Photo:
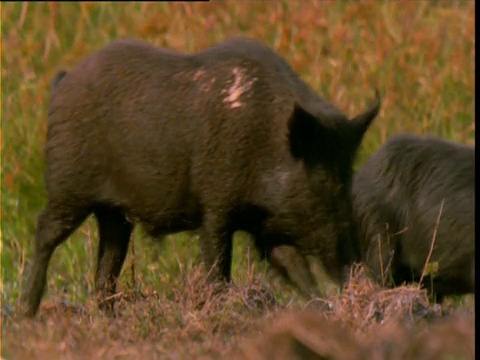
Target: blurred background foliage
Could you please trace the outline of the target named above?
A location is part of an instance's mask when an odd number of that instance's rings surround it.
[[[50,82],[59,69],[70,69],[83,58],[117,38],[133,38],[191,53],[213,45],[231,36],[241,35],[262,40],[285,58],[306,82],[321,95],[352,116],[364,109],[374,95],[374,88],[380,88],[383,101],[381,113],[366,135],[357,163],[357,167],[392,134],[405,131],[442,136],[461,143],[474,144],[475,123],[474,119],[475,1],[286,1],[213,1],[209,3],[132,2],[128,3],[93,2],[9,2],[1,4],[2,118],[2,308],[15,306],[33,246],[36,218],[46,202],[43,176],[44,166],[43,147],[45,142]],[[180,270],[179,263],[188,268],[197,261],[198,247],[193,234],[185,233],[169,237],[159,246],[155,246],[137,229],[135,233],[135,255],[130,251],[122,275],[122,286],[153,286],[161,291]],[[61,293],[70,301],[82,299],[92,290],[96,247],[96,225],[90,218],[72,238],[57,250],[50,265],[48,287],[50,293]],[[245,263],[253,261],[260,271],[267,271],[263,264],[257,264],[255,255],[250,258],[248,235],[237,236],[234,258],[234,280],[248,276]],[[280,294],[289,294],[289,290],[282,286]]]

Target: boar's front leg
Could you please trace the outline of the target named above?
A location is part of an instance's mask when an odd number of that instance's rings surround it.
[[[97,219],[99,230],[99,244],[96,275],[95,276],[95,286],[100,308],[110,314],[113,312],[114,300],[113,296],[116,291],[116,287],[117,279],[121,271],[127,252],[131,233],[133,226],[126,218],[122,210],[118,208],[103,207],[95,210],[95,215]]]
[[[267,255],[269,262],[285,277],[307,297],[313,297],[321,294],[318,291],[316,282],[310,270],[308,261],[294,246],[288,245],[281,245],[271,248]]]
[[[228,225],[228,221],[223,215],[223,211],[208,211],[204,216],[200,233],[200,250],[208,275],[208,281],[213,282],[226,282],[230,281],[231,273],[232,247],[232,236],[233,232]]]

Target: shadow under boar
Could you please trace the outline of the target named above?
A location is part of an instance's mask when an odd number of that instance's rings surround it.
[[[341,282],[347,266],[360,256],[354,241],[350,194],[353,159],[365,132],[379,111],[380,97],[367,110],[350,121],[340,111],[317,96],[294,73],[285,61],[266,46],[252,40],[236,38],[195,54],[186,54],[156,47],[134,40],[117,40],[87,58],[68,73],[60,72],[52,82],[46,148],[46,181],[49,202],[38,218],[34,257],[23,299],[26,314],[32,316],[37,312],[45,286],[48,263],[54,250],[93,212],[97,220],[99,231],[99,247],[95,279],[96,293],[104,300],[115,292],[117,280],[125,258],[134,222],[141,223],[149,235],[156,238],[174,232],[199,229],[201,254],[212,281],[229,281],[231,274],[232,235],[237,229],[251,232],[261,254],[282,270],[303,293],[314,294],[316,284],[308,268],[307,255],[320,259],[335,281]],[[112,310],[112,300],[99,303],[103,309]]]
[[[438,263],[438,272],[425,277],[425,284],[432,285],[432,289],[440,302],[445,295],[457,294],[459,295],[475,291],[475,228],[475,166],[474,147],[455,143],[436,137],[423,137],[411,134],[400,134],[390,138],[379,151],[370,158],[355,176],[352,191],[354,216],[358,229],[363,259],[372,270],[377,280],[384,282],[389,275],[396,286],[402,283],[420,280],[436,232],[433,249],[429,263]]]

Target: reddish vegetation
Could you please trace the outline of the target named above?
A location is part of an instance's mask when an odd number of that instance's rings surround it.
[[[375,285],[365,274],[363,267],[357,267],[349,283],[342,294],[330,299],[326,303],[329,309],[325,310],[312,306],[302,311],[295,311],[284,315],[267,327],[267,334],[258,341],[249,343],[244,346],[238,359],[260,360],[275,359],[283,360],[292,359],[387,359],[391,360],[402,359],[440,359],[449,355],[469,359],[474,357],[475,344],[474,337],[475,328],[473,312],[451,312],[436,305],[430,305],[425,290],[410,286],[403,286],[392,289],[383,289]]]
[[[202,271],[197,269],[181,276],[172,286],[172,290],[167,296],[154,291],[122,293],[115,318],[108,318],[98,311],[93,299],[84,307],[65,303],[59,300],[43,303],[38,317],[35,321],[22,319],[14,315],[5,317],[3,326],[9,331],[4,338],[4,358],[49,358],[53,355],[63,358],[134,358],[147,356],[152,359],[192,358],[199,359],[234,358],[238,360],[295,359],[385,359],[392,360],[439,359],[443,356],[452,355],[467,359],[474,358],[474,308],[468,306],[461,310],[429,303],[425,290],[412,286],[403,286],[392,289],[381,289],[367,276],[362,266],[353,269],[352,276],[343,293],[310,303],[305,308],[297,305],[283,306],[276,303],[272,294],[256,279],[244,286],[233,285],[228,292],[219,293],[205,282]],[[26,332],[30,337],[25,341]]]
[[[359,335],[355,330],[344,325],[333,322],[317,311],[309,310],[305,311],[287,314],[274,323],[267,335],[259,341],[245,345],[237,359],[252,360],[283,359],[349,359],[353,360],[368,359],[387,359],[392,360],[401,359],[410,360],[441,359],[450,356],[461,359],[473,359],[475,350],[474,331],[474,319],[473,315],[457,314],[434,320],[429,323],[425,322],[415,327],[411,323],[406,326],[403,319],[398,319],[385,326],[377,326],[375,330],[369,333],[368,337]]]

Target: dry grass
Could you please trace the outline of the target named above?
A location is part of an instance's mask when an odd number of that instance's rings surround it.
[[[68,359],[92,358],[113,359],[123,358],[174,359],[206,359],[229,358],[250,360],[285,359],[389,359],[474,359],[474,308],[465,307],[461,310],[450,307],[430,304],[424,290],[411,286],[404,286],[393,289],[384,289],[373,283],[360,265],[352,269],[352,277],[343,292],[324,300],[319,299],[304,305],[280,305],[258,277],[245,285],[232,285],[228,290],[221,292],[205,282],[203,269],[194,269],[176,279],[170,292],[161,295],[154,290],[120,293],[115,317],[111,318],[98,311],[93,299],[85,305],[71,304],[57,298],[43,303],[38,318],[34,320],[24,319],[14,314],[3,317],[5,330],[2,356],[6,359],[22,359],[26,358],[45,359],[55,358]]]
[[[378,360],[427,360],[456,359],[475,359],[475,335],[474,316],[470,314],[454,314],[427,322],[423,322],[416,324],[406,324],[403,320],[399,319],[387,325],[380,326],[369,332],[368,337],[359,336],[355,329],[349,328],[344,324],[334,322],[319,311],[310,310],[289,313],[281,317],[266,329],[267,334],[261,340],[248,342],[244,345],[239,354],[235,354],[236,360],[299,359]]]
[[[438,305],[430,305],[425,291],[413,286],[403,286],[392,289],[383,289],[373,283],[361,265],[353,269],[350,281],[342,293],[321,303],[324,306],[309,306],[300,311],[291,311],[277,319],[267,327],[267,335],[256,341],[247,342],[242,348],[238,359],[258,360],[277,359],[353,359],[389,360],[442,359],[473,359],[475,350],[475,337],[474,310],[454,310]]]
[[[242,286],[232,285],[227,291],[219,291],[213,286],[206,283],[203,269],[197,268],[175,279],[169,292],[161,294],[151,289],[144,291],[132,291],[120,293],[114,317],[108,317],[98,310],[95,302],[91,300],[84,305],[67,303],[61,299],[54,299],[42,303],[38,318],[31,320],[22,318],[16,314],[4,317],[5,336],[3,346],[5,359],[43,358],[47,359],[52,357],[71,359],[82,358],[134,358],[146,356],[151,359],[195,358],[217,358],[230,349],[226,346],[237,338],[258,326],[259,317],[271,317],[281,306],[277,304],[273,295],[257,280]]]

